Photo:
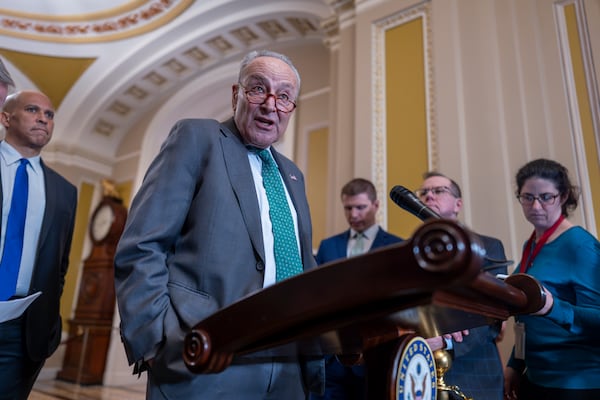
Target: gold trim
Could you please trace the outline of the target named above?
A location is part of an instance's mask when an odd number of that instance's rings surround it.
[[[178,16],[192,4],[194,0],[182,0],[178,2],[170,0],[154,1],[149,7],[109,20],[84,24],[43,24],[32,21],[20,21],[0,16],[0,35],[45,42],[68,43],[93,43],[114,41],[135,36],[154,30],[159,27],[166,24]],[[12,27],[16,30],[6,29]],[[175,3],[174,7],[169,7]]]
[[[46,14],[23,12],[16,11],[4,8],[0,8],[0,15],[5,16],[9,16],[17,18],[42,21],[61,22],[76,22],[74,21],[86,22],[94,20],[104,19],[126,13],[141,7],[150,1],[146,0],[134,0],[126,2],[126,4],[107,9],[107,10],[82,14],[69,16],[64,16],[56,15],[50,16]]]
[[[386,136],[386,104],[385,35],[386,31],[418,18],[423,18],[425,79],[428,153],[429,161],[431,168],[436,168],[438,163],[438,146],[432,110],[434,109],[432,57],[432,37],[430,16],[431,10],[430,0],[426,0],[385,18],[375,22],[373,26],[373,39],[374,56],[372,70],[374,83],[372,91],[373,113],[373,140],[372,171],[379,198],[384,199],[388,197],[387,177]],[[387,227],[388,218],[387,201],[381,201],[378,217],[378,222]]]
[[[559,46],[564,70],[571,128],[571,133],[574,145],[574,155],[577,166],[576,172],[581,182],[587,182],[582,189],[582,206],[587,229],[594,233],[600,230],[600,183],[599,177],[600,155],[600,140],[596,127],[600,126],[597,102],[598,97],[595,73],[591,61],[591,55],[583,0],[563,0],[555,3],[558,19]]]

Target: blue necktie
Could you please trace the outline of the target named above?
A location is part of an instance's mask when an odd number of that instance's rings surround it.
[[[8,217],[2,259],[0,263],[0,300],[7,300],[15,294],[17,279],[22,255],[25,224],[28,196],[28,183],[27,164],[29,163],[27,159],[21,159],[16,173],[10,209]]]
[[[303,270],[301,259],[299,253],[293,221],[282,182],[277,165],[268,150],[265,149],[257,152],[262,161],[262,173],[263,183],[269,204],[269,214],[271,221],[274,239],[274,252],[276,267],[276,281],[280,281],[301,273]]]

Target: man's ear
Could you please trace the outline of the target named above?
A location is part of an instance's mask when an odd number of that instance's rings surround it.
[[[462,208],[463,203],[462,198],[457,198],[455,204],[455,212],[457,216]]]
[[[235,113],[237,106],[237,101],[239,92],[238,88],[239,88],[238,84],[234,84],[233,86],[232,84],[232,108],[234,113]]]
[[[8,128],[10,120],[10,117],[8,113],[6,112],[1,112],[0,115],[0,123],[6,128]]]

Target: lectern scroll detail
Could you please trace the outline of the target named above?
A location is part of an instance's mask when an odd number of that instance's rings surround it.
[[[222,371],[241,357],[252,357],[255,352],[268,351],[270,355],[319,357],[324,354],[353,355],[364,353],[367,369],[377,369],[377,362],[369,363],[368,358],[375,359],[389,353],[404,335],[412,333],[424,337],[476,327],[519,313],[529,312],[539,306],[541,289],[532,277],[524,277],[515,287],[483,271],[485,252],[477,236],[455,220],[429,220],[418,228],[410,239],[355,257],[326,264],[266,288],[226,307],[197,323],[186,337],[182,359],[193,373],[213,373]],[[394,382],[389,383],[380,391],[367,384],[372,399],[383,398],[383,393],[393,393]],[[390,376],[388,371],[378,371],[368,376]]]

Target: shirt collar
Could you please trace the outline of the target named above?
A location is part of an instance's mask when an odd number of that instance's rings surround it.
[[[0,155],[5,166],[8,166],[18,162],[20,159],[24,158],[16,149],[4,140],[0,141]],[[27,158],[33,171],[37,173],[41,170],[41,159],[40,155],[38,155],[30,158]]]
[[[370,240],[374,239],[379,229],[379,224],[375,224],[373,225],[362,232],[363,236],[368,240]],[[355,230],[351,228],[350,231],[350,236],[351,238],[355,238],[355,237],[358,232]]]

